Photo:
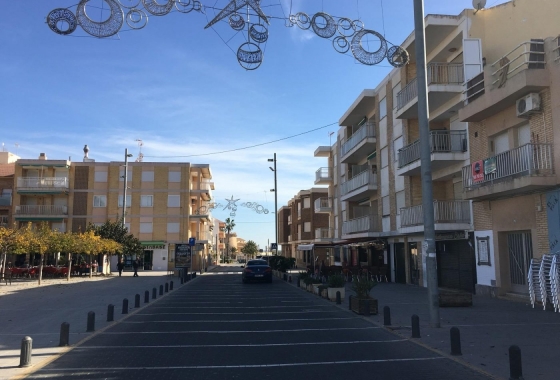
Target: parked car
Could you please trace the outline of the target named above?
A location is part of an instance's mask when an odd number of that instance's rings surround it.
[[[242,272],[242,282],[246,283],[250,281],[262,281],[270,283],[272,282],[272,272],[271,268],[265,260],[249,260],[245,266]]]

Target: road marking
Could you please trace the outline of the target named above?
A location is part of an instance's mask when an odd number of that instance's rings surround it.
[[[302,306],[293,305],[295,306],[246,306],[248,307],[242,306],[228,306],[227,309],[267,309],[290,308],[299,308]],[[184,308],[191,309],[194,307],[188,306],[155,306],[151,309],[177,309]],[[204,309],[223,309],[223,306],[205,306]],[[331,306],[329,303],[324,305],[313,305],[313,307],[322,307],[326,308]]]
[[[339,320],[362,319],[357,317],[339,317],[335,318],[302,318],[280,319],[266,319],[244,320],[199,320],[177,321],[169,321],[165,320],[153,321],[124,321],[121,323],[129,324],[162,323],[244,323],[267,322],[282,322],[305,321],[320,321]]]
[[[184,331],[142,331],[131,333],[135,335],[140,334],[157,334],[161,335],[166,334],[192,334],[197,333],[218,334],[241,333],[252,333],[256,332],[261,333],[277,333],[296,332],[319,331],[328,331],[332,332],[334,328],[330,327],[331,328],[319,328],[297,329],[289,329],[267,330],[230,330],[222,331],[206,330]],[[352,327],[336,328],[336,331],[349,330],[360,330],[381,329],[381,327],[374,326],[370,327]],[[109,335],[128,335],[132,332],[105,332],[102,334]]]
[[[58,371],[82,371],[93,372],[93,373],[101,371],[114,371],[149,370],[167,370],[190,369],[227,369],[258,368],[283,367],[291,367],[315,365],[322,365],[357,364],[378,363],[399,362],[422,361],[437,360],[448,359],[443,357],[428,357],[424,358],[407,358],[385,359],[358,360],[340,361],[316,362],[290,363],[266,364],[236,365],[208,366],[178,366],[156,367],[98,367],[86,368],[82,367],[68,368],[43,368],[42,371],[47,371],[51,372]]]
[[[332,345],[353,344],[368,343],[366,344],[377,343],[390,343],[407,342],[409,339],[397,339],[393,340],[377,340],[355,341],[329,342],[312,342],[290,343],[255,344],[233,344],[229,345],[225,344],[211,345],[168,345],[146,346],[137,345],[129,346],[83,346],[76,348],[76,350],[103,349],[117,349],[140,348],[146,349],[149,348],[196,348],[241,347],[266,347],[289,346],[323,345]]]
[[[170,313],[172,312],[150,313],[137,313],[136,315],[148,316],[161,315],[250,315],[273,314],[294,314],[317,313],[322,313],[333,312],[328,310],[308,310],[304,311],[281,311],[259,312],[252,312],[248,313],[238,312],[222,312],[224,313],[216,312],[211,312],[201,313],[193,312],[195,313],[188,312]]]

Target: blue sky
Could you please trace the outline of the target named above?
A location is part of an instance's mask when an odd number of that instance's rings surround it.
[[[267,159],[277,153],[278,206],[284,205],[300,190],[314,187],[315,171],[326,164],[326,159],[312,157],[317,146],[331,144],[329,133],[337,131],[337,122],[364,88],[373,88],[392,68],[386,60],[375,66],[360,65],[350,54],[339,54],[333,48],[331,40],[320,38],[311,31],[286,26],[285,16],[305,11],[311,18],[317,12],[363,21],[365,28],[379,32],[392,44],[399,45],[413,30],[413,0],[261,0],[261,9],[270,19],[268,42],[262,45],[264,60],[257,70],[245,70],[238,63],[235,52],[244,39],[223,21],[207,29],[203,28],[230,0],[201,0],[202,12],[181,13],[174,11],[164,16],[150,16],[144,29],[132,30],[125,24],[116,36],[102,39],[90,37],[80,26],[69,36],[55,35],[44,22],[54,8],[68,8],[75,13],[77,0],[29,0],[5,2],[3,6],[5,16],[0,24],[0,80],[2,87],[0,106],[0,134],[4,149],[25,158],[35,158],[42,152],[52,159],[82,160],[84,144],[90,147],[90,157],[100,161],[123,160],[125,147],[137,157],[139,149],[136,139],[142,140],[144,161],[177,161],[210,164],[215,185],[214,200],[224,205],[231,196],[243,202],[256,202],[269,210],[267,215],[239,206],[234,218],[238,235],[247,240],[253,240],[262,248],[274,239],[274,176]],[[425,13],[456,15],[473,4],[471,0],[425,0]],[[102,0],[91,0],[86,9],[93,21],[107,16],[108,12],[101,13]],[[224,220],[230,216],[229,211],[217,208],[214,217]],[[487,7],[506,2],[487,0]],[[125,5],[138,0],[120,0]]]

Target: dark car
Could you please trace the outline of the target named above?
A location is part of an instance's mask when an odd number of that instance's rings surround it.
[[[262,281],[270,283],[272,282],[272,272],[271,268],[265,260],[249,260],[245,266],[242,272],[242,282],[246,283],[250,281]]]

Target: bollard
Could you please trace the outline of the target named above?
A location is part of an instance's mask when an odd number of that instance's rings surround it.
[[[160,296],[163,295],[163,285],[160,285],[159,288],[159,294]]]
[[[86,332],[91,332],[95,331],[95,312],[91,311],[89,313],[88,311],[87,322],[87,328]]]
[[[150,291],[146,290],[144,296],[144,301],[145,303],[149,303],[149,292]]]
[[[291,283],[292,283],[292,278],[290,275],[288,278],[288,282]]]
[[[420,338],[420,334],[419,317],[416,315],[412,315],[412,319],[411,317],[412,323],[412,338]]]
[[[460,336],[460,332],[458,328],[453,326],[450,330],[451,355],[457,356],[462,355],[461,348]]]
[[[164,291],[166,294],[169,290],[169,285],[166,281],[164,289]]]
[[[391,322],[390,307],[388,306],[384,306],[384,326],[391,326]]]
[[[509,358],[510,372],[510,376],[509,380],[523,380],[522,369],[522,361],[520,348],[515,345],[509,346]]]
[[[169,288],[170,291],[173,290],[173,281],[170,281]]]
[[[341,304],[341,295],[340,291],[337,291],[336,294],[336,304],[339,305]]]
[[[135,296],[135,306],[133,307],[138,308],[140,307],[140,296],[141,295],[137,294]]]
[[[351,306],[352,304],[352,296],[351,294],[348,298],[349,302],[349,310],[353,309],[352,308]]]
[[[287,281],[287,275],[285,272],[283,275],[283,280],[286,281]]]
[[[297,282],[297,287],[300,288],[300,279],[298,275]]]
[[[64,322],[61,324],[60,335],[59,347],[68,346],[69,344],[69,330],[70,326],[68,322]]]
[[[156,296],[157,292],[157,291],[155,287],[152,289],[152,299],[156,299],[157,295]]]
[[[114,305],[110,304],[108,305],[107,316],[107,321],[110,322],[114,320]]]
[[[123,299],[122,310],[122,314],[128,314],[128,299],[124,298],[126,299]]]
[[[365,303],[364,301],[365,307],[363,311],[363,315],[366,316],[370,316],[370,300],[366,300]]]
[[[21,368],[25,367],[29,367],[31,365],[32,347],[32,338],[28,336],[27,336],[22,339],[21,345],[20,362],[19,368],[20,367]]]
[[[184,284],[184,280],[181,276],[180,281],[181,282],[179,283]]]

